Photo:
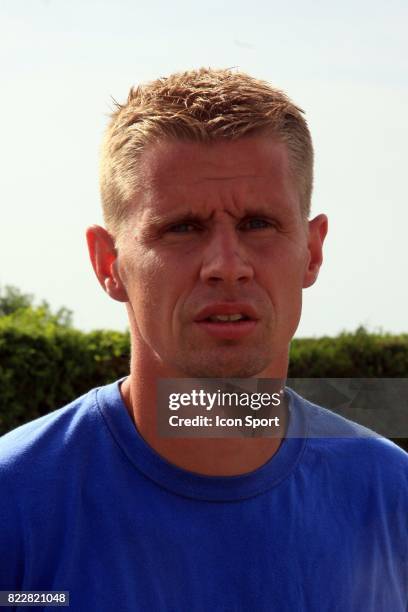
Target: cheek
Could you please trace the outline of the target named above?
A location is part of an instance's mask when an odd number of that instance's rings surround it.
[[[296,329],[301,312],[302,304],[302,292],[305,264],[305,255],[304,250],[297,248],[288,249],[286,244],[286,248],[279,249],[275,249],[264,258],[264,263],[262,271],[263,284],[267,289],[269,298],[273,305],[274,316],[278,325],[283,325],[285,329],[289,328],[294,331]]]
[[[165,287],[166,279],[171,278],[166,269],[164,261],[153,251],[143,251],[140,249],[134,249],[131,254],[127,254],[126,261],[124,268],[125,283],[133,309],[140,316],[143,311],[150,312],[159,308],[163,298],[166,293]]]
[[[307,264],[307,250],[301,246],[296,244],[290,244],[286,239],[278,241],[268,249],[261,254],[261,260],[258,259],[258,269],[267,271],[270,279],[278,285],[277,289],[281,288],[284,293],[285,288],[290,289],[291,287],[301,283],[305,272],[305,268]]]

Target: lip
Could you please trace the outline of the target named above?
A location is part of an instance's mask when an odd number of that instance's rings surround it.
[[[214,337],[220,339],[238,340],[248,335],[253,331],[257,324],[257,320],[247,320],[235,322],[213,322],[205,320],[195,321],[195,322],[202,330]],[[227,314],[234,314],[232,313],[224,313]]]
[[[247,317],[251,321],[244,321],[237,324],[232,322],[232,325],[244,324],[245,323],[256,322],[258,318],[256,311],[250,304],[235,302],[225,302],[223,303],[216,303],[208,305],[199,312],[195,318],[194,321],[199,323],[204,322],[210,323],[204,320],[211,316],[216,315],[230,315],[239,313]],[[216,323],[217,326],[222,326],[222,323]],[[231,323],[226,323],[226,325],[231,325]]]

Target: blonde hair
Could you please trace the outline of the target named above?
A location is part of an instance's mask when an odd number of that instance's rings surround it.
[[[125,218],[129,202],[134,196],[138,175],[138,158],[146,146],[158,140],[175,139],[207,143],[223,139],[232,140],[266,133],[286,143],[288,148],[292,175],[298,186],[302,212],[306,219],[309,215],[313,180],[313,148],[310,133],[302,111],[281,91],[262,81],[241,72],[224,69],[201,68],[158,79],[131,89],[124,105],[116,103],[116,109],[111,116],[111,121],[106,131],[102,147],[100,183],[104,219],[108,230],[115,236]]]

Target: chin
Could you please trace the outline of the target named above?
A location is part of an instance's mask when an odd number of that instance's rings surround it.
[[[191,358],[186,364],[178,363],[177,367],[181,369],[185,374],[185,378],[249,378],[260,374],[265,371],[270,363],[271,359],[258,355],[251,359],[247,354],[242,360],[234,359],[218,359],[215,357],[212,359],[203,359],[203,356],[196,360]]]

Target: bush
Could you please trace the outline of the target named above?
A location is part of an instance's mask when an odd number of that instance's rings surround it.
[[[361,326],[355,333],[343,333],[334,338],[328,337],[313,339],[300,339],[292,341],[288,377],[293,378],[404,378],[408,377],[408,334],[396,336],[388,334],[370,334]],[[408,438],[398,438],[392,440],[408,452]]]
[[[0,319],[0,383],[2,391],[0,397],[0,434],[64,405],[95,386],[106,384],[126,375],[129,371],[129,334],[111,331],[96,331],[85,333],[51,320],[39,309],[26,308]]]
[[[408,334],[396,336],[388,334],[368,334],[365,329],[360,327],[355,333],[343,333],[336,338],[325,337],[314,339],[300,339],[292,341],[289,371],[289,377],[321,378],[325,377],[338,378],[344,377],[351,378],[367,378],[371,377],[386,378],[404,378],[408,376]]]

